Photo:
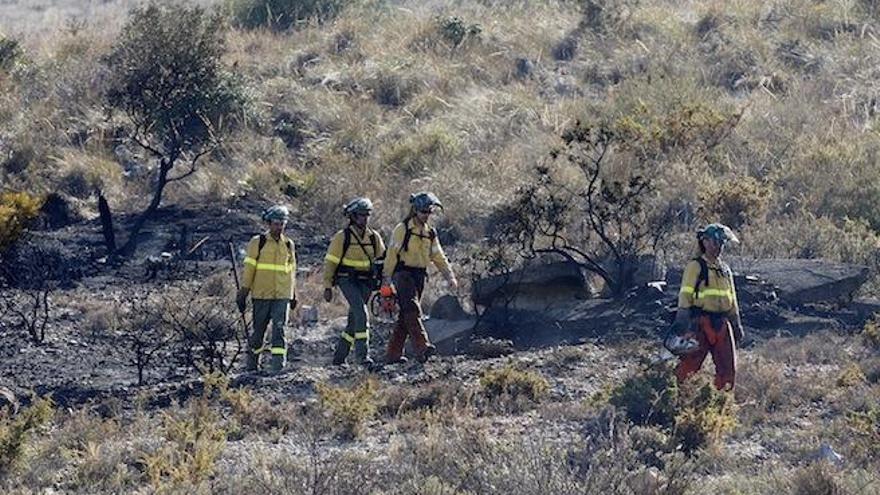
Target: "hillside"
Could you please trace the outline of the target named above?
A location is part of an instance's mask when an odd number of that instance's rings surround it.
[[[533,327],[529,346],[497,339],[506,330],[477,334],[468,345],[431,361],[371,370],[330,364],[346,309],[339,293],[330,304],[321,299],[321,267],[329,236],[344,225],[341,206],[355,196],[369,196],[377,207],[370,221],[385,237],[406,212],[409,193],[431,189],[446,205],[435,224],[463,284],[457,295],[471,313],[473,282],[525,265],[530,255],[559,241],[604,263],[651,259],[672,284],[693,251],[696,227],[718,220],[734,228],[741,241],[729,253],[742,259],[807,258],[867,267],[867,280],[853,297],[870,309],[880,295],[880,85],[880,5],[873,1],[489,0],[207,0],[131,14],[135,0],[4,0],[0,10],[0,386],[23,405],[16,415],[0,401],[0,487],[6,493],[240,493],[257,489],[272,493],[667,493],[880,493],[880,332],[877,318],[851,318],[850,300],[818,304],[754,303],[733,395],[711,390],[711,364],[681,390],[670,381],[669,363],[657,359],[669,293],[643,319],[620,317],[614,326],[599,322],[572,338],[557,338],[563,327]],[[241,334],[229,261],[261,227],[259,212],[277,202],[294,210],[288,231],[297,244],[300,305],[288,329],[290,365],[281,374],[241,373]],[[219,110],[174,129],[136,106],[151,99],[124,85],[136,65],[150,63],[195,40],[208,56],[190,61],[217,86],[186,101]],[[626,295],[633,287],[612,275],[591,278],[577,300]],[[110,250],[99,212],[99,194],[112,212],[117,246],[136,238],[132,251]],[[810,318],[810,331],[794,333],[770,320],[775,308]],[[372,353],[380,359],[391,325],[379,321],[373,332]],[[169,184],[157,189],[168,150],[181,143]],[[425,297],[427,307],[449,289],[432,276]],[[137,226],[158,189],[163,191],[154,213]],[[173,141],[182,128],[193,139]]]

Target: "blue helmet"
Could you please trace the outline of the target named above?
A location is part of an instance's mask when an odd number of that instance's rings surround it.
[[[430,192],[419,192],[410,195],[410,203],[415,211],[433,211],[436,209],[440,209],[444,208],[437,196]]]
[[[719,223],[712,223],[697,231],[697,237],[699,241],[705,238],[712,239],[722,245],[728,242],[739,243],[739,239],[729,227]]]
[[[262,213],[262,217],[263,221],[267,222],[278,221],[288,221],[290,214],[289,210],[286,206],[280,205],[276,205],[267,209]]]
[[[371,200],[365,197],[357,197],[349,202],[342,208],[345,215],[349,216],[360,213],[370,213],[373,209],[373,204]]]

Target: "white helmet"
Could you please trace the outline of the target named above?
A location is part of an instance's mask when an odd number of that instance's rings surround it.
[[[677,356],[683,356],[691,353],[695,351],[699,348],[699,344],[696,339],[691,336],[681,336],[676,334],[672,334],[665,339],[663,343],[665,348],[673,354]]]

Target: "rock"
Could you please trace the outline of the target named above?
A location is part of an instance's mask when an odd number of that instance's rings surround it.
[[[441,297],[432,305],[429,313],[432,319],[460,320],[469,318],[469,315],[466,313],[457,297],[450,295],[445,295]]]
[[[473,298],[476,303],[485,306],[505,306],[512,309],[522,309],[543,310],[560,304],[565,305],[589,297],[591,290],[587,279],[581,268],[577,264],[566,261],[549,261],[544,259],[536,261],[532,264],[504,275],[499,275],[475,281],[473,288]]]
[[[778,259],[758,260],[734,257],[728,260],[735,273],[754,276],[771,284],[777,288],[776,292],[780,301],[790,305],[800,305],[821,302],[848,302],[852,300],[853,295],[867,280],[868,268],[864,266],[847,264],[822,260],[790,259]]]
[[[451,354],[460,352],[464,343],[469,341],[473,332],[476,320],[472,318],[453,320],[431,318],[424,321],[424,325],[431,341],[437,348],[438,352],[442,354]]]
[[[467,353],[472,356],[489,359],[503,356],[511,354],[515,352],[514,344],[509,340],[490,338],[479,338],[471,341],[467,348]]]
[[[20,405],[16,397],[12,392],[5,388],[0,387],[0,412],[5,410],[14,415],[19,411]]]
[[[836,452],[833,447],[827,444],[822,444],[813,456],[814,459],[820,461],[824,461],[836,466],[841,466],[844,462],[843,456]]]

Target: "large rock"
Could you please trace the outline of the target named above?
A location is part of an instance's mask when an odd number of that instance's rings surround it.
[[[431,318],[423,322],[432,344],[436,346],[438,351],[442,354],[454,354],[460,352],[467,347],[471,339],[476,320],[472,318],[453,320],[448,320]]]
[[[473,295],[475,303],[485,306],[505,306],[512,309],[524,309],[540,311],[588,298],[591,290],[586,276],[577,264],[563,261],[546,263],[536,261],[528,266],[504,275],[499,275],[476,281],[473,287]]]
[[[759,260],[733,257],[728,261],[735,273],[756,277],[769,283],[777,288],[776,293],[780,301],[792,305],[827,302],[831,303],[848,302],[852,300],[853,294],[867,281],[868,267],[820,260],[792,259],[773,259]]]
[[[452,295],[445,295],[437,299],[430,309],[429,313],[432,319],[459,320],[470,318],[463,308],[458,298]]]

